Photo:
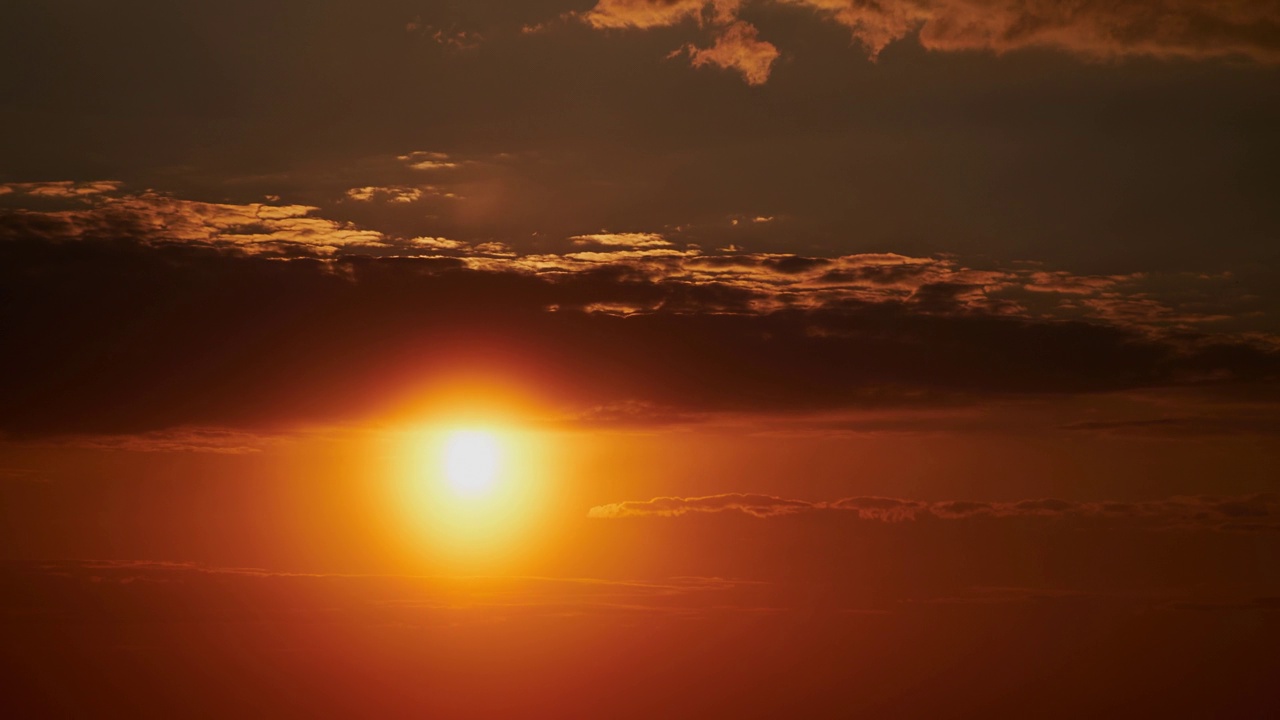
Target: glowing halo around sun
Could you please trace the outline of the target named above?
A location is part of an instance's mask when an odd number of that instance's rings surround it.
[[[546,441],[539,434],[501,425],[440,425],[406,433],[397,505],[410,533],[426,541],[423,551],[440,560],[470,563],[511,558],[526,551],[534,538],[533,527],[541,518],[548,494],[547,463],[542,449]]]

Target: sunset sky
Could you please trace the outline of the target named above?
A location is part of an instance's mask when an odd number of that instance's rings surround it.
[[[0,8],[0,690],[17,717],[403,717],[604,718],[1275,717],[1280,715],[1280,132],[1280,4],[1275,0],[460,0],[312,1],[7,0]]]

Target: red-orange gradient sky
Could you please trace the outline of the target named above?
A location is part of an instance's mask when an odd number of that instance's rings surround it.
[[[0,13],[0,307],[0,687],[5,717],[881,718],[1280,717],[1280,181],[1280,9],[1273,0],[1084,3],[974,0],[613,0],[306,2],[11,1]]]

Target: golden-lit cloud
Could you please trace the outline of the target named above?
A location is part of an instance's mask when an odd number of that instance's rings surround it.
[[[397,203],[411,203],[420,200],[423,196],[423,190],[413,187],[395,186],[385,187],[367,186],[358,188],[351,188],[345,193],[346,198],[359,202],[372,202],[377,201]]]
[[[119,191],[123,184],[118,181],[49,181],[47,182],[20,182],[0,184],[0,195],[17,194],[38,197],[63,199],[84,198]]]
[[[768,80],[773,64],[780,54],[777,48],[770,43],[759,39],[757,28],[743,21],[737,21],[718,31],[712,47],[700,48],[690,44],[680,52],[687,52],[691,63],[695,68],[710,65],[739,72],[748,85],[762,85]]]
[[[378,245],[385,240],[381,233],[314,216],[317,207],[297,205],[211,203],[185,200],[151,191],[126,195],[109,195],[104,190],[93,193],[94,203],[91,208],[38,213],[20,211],[8,217],[17,227],[29,222],[39,227],[39,232],[66,239],[120,235],[142,242],[181,242],[231,248],[250,253],[298,252],[332,254],[340,247]]]
[[[873,60],[891,43],[914,35],[925,49],[942,52],[981,51],[1000,53],[1037,48],[1061,51],[1092,60],[1106,60],[1134,56],[1173,59],[1243,58],[1267,64],[1280,62],[1280,10],[1269,0],[1231,0],[1211,4],[1190,0],[1107,3],[1067,3],[1038,0],[889,0],[880,3],[857,0],[767,0],[771,4],[805,7],[828,21],[845,26]],[[601,0],[581,18],[593,27],[603,29],[669,27],[692,19],[713,37],[711,47],[690,44],[670,55],[687,54],[694,67],[713,65],[739,72],[749,85],[764,84],[780,51],[771,43],[760,39],[757,28],[739,18],[740,1],[710,2],[703,0]]]
[[[461,163],[455,160],[447,153],[428,151],[415,151],[401,155],[397,158],[411,168],[417,170],[429,171],[436,170],[449,170],[459,168]]]
[[[681,250],[667,235],[655,232],[602,232],[569,237],[570,244],[584,249],[561,253],[519,253],[507,243],[490,240],[472,241],[430,236],[401,238],[318,216],[316,207],[301,205],[207,203],[148,193],[95,195],[90,207],[55,211],[13,210],[0,217],[0,230],[9,237],[98,240],[115,235],[141,243],[190,243],[254,253],[283,252],[299,255],[420,254],[424,250],[448,254],[455,269],[536,278],[561,278],[607,270],[669,290],[720,290],[726,309],[755,313],[847,307],[852,303],[902,305],[922,314],[996,316],[1069,320],[1088,318],[1157,335],[1166,330],[1186,331],[1225,318],[1199,302],[1183,308],[1144,290],[1150,278],[1146,274],[1082,275],[1027,265],[989,269],[973,269],[950,257],[914,257],[890,253],[868,253],[830,257],[811,257],[782,253],[755,253],[729,248],[710,254],[690,245]],[[363,202],[381,198],[396,204],[420,197],[417,187],[369,187],[348,190],[347,199]],[[1187,277],[1186,283],[1216,283],[1215,277]]]
[[[590,25],[597,28],[636,28],[643,29],[673,25],[688,19],[697,18],[708,4],[707,0],[600,0],[591,10],[583,14],[582,18]]]
[[[856,0],[778,0],[785,3],[808,7],[847,27],[873,58],[892,42],[918,31],[919,42],[927,49],[941,51],[985,50],[1000,53],[1029,48],[1048,48],[1096,59],[1136,56],[1197,59],[1236,56],[1268,63],[1280,62],[1280,43],[1276,31],[1280,26],[1280,9],[1265,0],[1232,0],[1210,3],[1188,0],[1111,3],[1067,3],[1038,0],[895,0],[871,4]]]
[[[876,253],[823,257],[738,251],[707,253],[650,231],[572,236],[569,253],[522,252],[500,241],[432,236],[399,238],[320,216],[313,206],[197,202],[150,193],[101,195],[74,210],[12,210],[0,213],[0,280],[27,314],[6,329],[19,351],[5,355],[3,427],[17,433],[88,433],[342,421],[389,405],[407,387],[445,381],[461,372],[481,372],[546,390],[556,419],[632,413],[636,424],[735,413],[762,417],[859,409],[987,402],[993,398],[1259,383],[1280,375],[1280,341],[1266,333],[1243,335],[1212,330],[1231,306],[1210,307],[1197,292],[1162,293],[1149,275],[1079,275],[1032,265],[975,269],[955,258]],[[56,346],[40,327],[79,327],[72,346]],[[154,308],[200,307],[200,322],[192,324]],[[1187,289],[1221,280],[1188,276],[1161,280]],[[1263,410],[1246,425],[1265,433],[1275,413]],[[55,303],[46,288],[59,277],[60,293]],[[226,337],[246,338],[227,356]],[[119,278],[128,277],[131,293],[119,295]],[[234,385],[241,393],[206,391]],[[123,340],[113,328],[134,328]],[[1146,421],[1138,416],[1096,421]]]
[[[574,236],[569,239],[576,245],[589,245],[638,249],[653,248],[666,248],[673,247],[673,243],[665,239],[661,234],[653,233],[603,233]]]
[[[1271,532],[1280,530],[1280,494],[1266,493],[1234,497],[1210,496],[1176,497],[1155,501],[1107,501],[1085,502],[1046,498],[1011,501],[948,501],[932,502],[890,497],[852,497],[829,501],[804,501],[765,495],[731,493],[702,497],[660,497],[645,501],[630,501],[597,506],[588,510],[588,517],[598,519],[653,517],[666,518],[697,514],[735,512],[759,518],[821,513],[834,513],[856,520],[894,523],[898,522],[987,518],[1067,518],[1137,524],[1148,528],[1173,528]]]

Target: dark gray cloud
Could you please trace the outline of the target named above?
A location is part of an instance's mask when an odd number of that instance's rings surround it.
[[[318,216],[307,206],[210,204],[147,193],[99,198],[66,210],[14,211],[0,215],[0,269],[6,310],[0,321],[9,344],[0,380],[8,398],[0,425],[10,433],[139,432],[177,427],[257,426],[353,419],[392,405],[399,396],[478,374],[533,389],[561,411],[584,419],[624,408],[647,408],[637,417],[713,412],[759,414],[977,401],[1002,396],[1099,392],[1154,387],[1271,383],[1280,369],[1271,339],[1209,332],[1192,313],[1176,312],[1142,293],[1144,313],[1105,312],[1130,300],[1128,288],[1142,278],[1046,275],[1040,270],[974,270],[948,258],[865,255],[825,258],[745,253],[704,254],[649,234],[598,234],[582,240],[598,247],[561,254],[519,254],[492,243],[477,245],[440,238],[401,239]],[[1081,297],[1097,302],[1091,314],[1078,308]]]

